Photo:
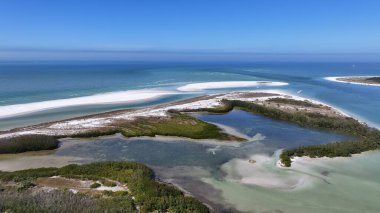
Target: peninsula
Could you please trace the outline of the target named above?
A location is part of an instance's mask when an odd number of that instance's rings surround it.
[[[346,83],[357,84],[375,86],[380,86],[380,76],[343,76],[341,77],[326,77],[325,79],[327,80],[334,81],[342,83]]]

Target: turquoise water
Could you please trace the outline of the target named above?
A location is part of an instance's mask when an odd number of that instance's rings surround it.
[[[380,87],[344,84],[326,81],[322,78],[328,76],[353,75],[380,75],[380,64],[366,64],[332,63],[264,63],[242,64],[167,64],[163,63],[155,64],[95,63],[60,63],[56,64],[52,63],[30,63],[16,64],[4,63],[0,64],[0,106],[86,96],[107,92],[123,91],[143,89],[161,89],[174,91],[177,87],[196,82],[246,80],[264,80],[289,82],[289,86],[275,88],[295,93],[301,91],[299,95],[323,101],[338,107],[373,125],[380,125],[380,115],[377,110],[380,105]],[[138,106],[142,106],[177,100],[201,94],[186,93],[167,97],[163,97],[153,101],[148,101],[137,104],[114,104],[91,106],[84,106],[49,110],[39,113],[24,115],[16,117],[0,119],[0,129],[4,129],[29,124],[71,117],[80,115]],[[232,91],[237,89],[221,89],[217,90],[207,90],[202,93],[211,93]],[[254,88],[243,88],[245,89],[267,89],[268,87]]]

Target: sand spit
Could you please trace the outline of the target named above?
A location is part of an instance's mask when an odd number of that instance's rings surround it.
[[[245,92],[235,92],[213,95],[207,95],[181,101],[177,102],[149,107],[131,109],[115,111],[59,121],[46,123],[0,132],[0,138],[17,136],[18,135],[34,134],[55,135],[69,135],[86,132],[92,130],[108,128],[112,127],[114,123],[131,121],[138,118],[149,117],[155,119],[169,116],[168,111],[172,109],[177,111],[195,109],[216,107],[222,105],[221,101],[224,99],[233,100],[238,100],[252,102],[265,106],[291,112],[298,111],[303,111],[319,113],[334,117],[347,116],[343,113],[319,102],[308,100],[313,103],[318,103],[322,107],[306,107],[287,104],[278,104],[268,101],[270,98],[285,98],[299,100],[306,100],[304,98],[284,93],[284,92],[273,90],[263,90],[265,91]]]
[[[144,101],[153,100],[164,96],[177,94],[179,93],[174,91],[154,90],[132,90],[128,91],[124,91],[116,92],[104,93],[88,96],[72,98],[65,99],[53,100],[30,103],[10,105],[4,106],[0,106],[0,118],[4,118],[27,114],[41,111],[59,108],[68,107],[87,105],[98,104],[106,104],[129,103],[136,103]]]
[[[367,81],[368,78],[372,78],[377,77],[379,76],[340,76],[338,77],[325,77],[324,79],[329,81],[340,82],[338,83],[355,84],[359,85],[376,86],[380,86],[380,83],[373,82]]]

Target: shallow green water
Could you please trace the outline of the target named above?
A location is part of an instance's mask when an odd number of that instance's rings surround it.
[[[233,206],[240,211],[255,212],[353,212],[380,212],[379,198],[380,192],[380,166],[378,163],[380,159],[380,152],[371,152],[356,156],[350,159],[316,159],[294,163],[292,170],[287,170],[274,166],[275,159],[267,159],[270,163],[266,165],[255,165],[248,169],[247,162],[229,162],[223,165],[223,170],[227,173],[227,177],[222,179],[210,178],[204,178],[203,181],[211,185],[216,189],[220,191],[225,202]],[[255,180],[258,185],[252,184],[242,184],[241,182],[253,177],[257,179],[258,176],[266,179]],[[292,188],[283,188],[286,182],[299,184]],[[269,181],[272,186],[265,186]],[[235,170],[242,170],[244,167],[244,172]],[[259,172],[263,172],[259,175],[255,175]],[[281,185],[276,187],[276,184]]]

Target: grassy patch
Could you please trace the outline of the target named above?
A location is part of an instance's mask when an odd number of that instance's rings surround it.
[[[190,138],[195,139],[212,139],[229,140],[234,139],[239,140],[239,138],[234,137],[222,132],[218,127],[212,124],[207,123],[200,120],[187,115],[177,114],[172,116],[169,118],[162,118],[150,119],[152,118],[141,119],[125,124],[121,124],[122,128],[122,133],[125,137],[148,136],[162,135],[165,136],[174,136]]]
[[[110,187],[114,187],[118,185],[114,182],[109,180],[103,179],[102,181],[101,179],[101,183],[105,186]]]
[[[0,212],[7,212],[21,213],[28,212],[39,213],[62,212],[81,212],[85,213],[124,212],[128,212],[132,213],[137,212],[131,197],[127,195],[122,197],[103,199],[76,194],[66,191],[53,190],[48,192],[44,191],[36,191],[32,193],[28,190],[23,191],[6,191],[0,192]]]
[[[344,118],[329,117],[318,113],[302,112],[288,112],[281,110],[264,106],[250,102],[240,101],[232,100],[234,101],[224,100],[236,108],[237,108],[253,113],[265,116],[274,119],[294,123],[300,126],[309,128],[313,128],[332,131],[334,132],[347,134],[355,136],[361,136],[368,133],[369,129],[366,125],[362,124],[355,119],[346,117]]]
[[[157,117],[141,118],[131,121],[120,122],[114,123],[112,129],[103,129],[91,131],[73,135],[71,137],[95,137],[105,135],[111,135],[117,133],[121,133],[124,137],[154,136],[158,135],[167,136],[173,136],[184,137],[194,139],[208,139],[231,140],[243,141],[244,139],[233,136],[225,133],[215,125],[207,123],[188,115],[178,113],[172,111],[170,117]]]
[[[289,167],[291,163],[290,157],[294,156],[308,156],[313,158],[316,157],[349,157],[353,154],[357,154],[362,152],[371,150],[380,149],[380,131],[373,129],[369,129],[368,133],[364,134],[355,141],[345,141],[327,144],[314,145],[295,148],[296,149],[290,149],[283,151],[280,156],[282,163]]]
[[[100,128],[92,130],[71,135],[63,135],[54,137],[45,135],[27,135],[14,137],[10,138],[0,139],[0,154],[11,153],[18,153],[30,151],[46,150],[50,150],[58,148],[59,144],[58,138],[71,137],[80,137],[84,138],[104,136],[119,133],[126,137],[153,136],[159,135],[166,136],[173,136],[184,137],[194,139],[210,139],[227,140],[244,141],[244,139],[225,133],[215,125],[207,123],[188,115],[172,112],[169,117],[159,117],[141,118],[131,121],[116,122],[111,127]]]
[[[312,103],[308,101],[304,101],[291,99],[285,98],[272,98],[267,101],[269,101],[275,103],[281,104],[298,105],[296,106],[310,107],[319,108],[323,107],[323,105],[317,104]]]
[[[109,135],[113,135],[121,132],[120,128],[115,127],[111,127],[109,128],[105,128],[93,130],[88,131],[74,134],[72,135],[69,136],[71,137],[87,138],[96,137],[97,137]],[[64,137],[66,136],[62,136],[60,137]]]
[[[49,150],[55,149],[59,147],[59,143],[58,139],[50,136],[42,135],[25,135],[23,136],[18,136],[10,138],[4,138],[0,139],[0,154],[11,153],[19,153],[28,151]]]

